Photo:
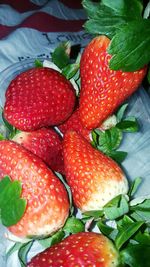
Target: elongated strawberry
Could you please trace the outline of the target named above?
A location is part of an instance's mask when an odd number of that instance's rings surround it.
[[[56,231],[62,227],[68,215],[69,209],[68,197],[65,188],[59,180],[45,164],[36,156],[32,153],[27,150],[20,145],[12,141],[0,141],[0,173],[2,178],[5,175],[9,175],[12,180],[16,180],[21,181],[22,185],[22,197],[27,200],[27,207],[25,212],[23,216],[19,222],[15,225],[11,226],[9,229],[13,234],[22,238],[29,236],[43,236],[48,235]]]
[[[83,267],[81,266],[88,267],[115,267],[119,266],[119,256],[117,251],[112,243],[109,239],[102,235],[97,233],[85,232],[75,234],[68,237],[58,244],[55,245],[38,255],[34,257],[31,261],[27,266],[30,267],[70,267]]]
[[[67,121],[66,121],[62,124],[58,126],[59,130],[64,134],[69,130],[74,130],[78,133],[80,134],[89,141],[90,141],[90,135],[91,131],[84,127],[81,122],[79,114],[79,110],[77,108],[68,119]]]
[[[123,101],[127,98],[138,88],[142,81],[146,73],[147,68],[145,67],[137,71],[132,72],[114,71],[109,68],[109,62],[112,56],[107,53],[107,49],[111,41],[105,36],[100,36],[95,38],[88,44],[83,53],[81,59],[80,71],[81,73],[81,85],[80,104],[79,108],[80,116],[83,125],[89,129],[92,129],[97,127],[109,116],[116,110]]]
[[[62,141],[61,137],[57,134],[55,130],[51,128],[47,128],[43,127],[35,131],[27,132],[20,132],[15,135],[13,139],[13,141],[17,142],[30,151],[41,158],[52,170],[64,173],[64,167],[62,149]]]
[[[39,128],[45,126],[57,125],[61,123],[67,119],[71,114],[73,110],[75,102],[75,92],[71,83],[62,75],[58,71],[48,68],[40,67],[42,68],[33,68],[26,71],[18,75],[10,84],[6,92],[6,102],[4,108],[4,116],[8,122],[17,128],[23,131],[31,131]]]
[[[75,205],[83,211],[96,210],[100,209],[109,201],[116,196],[120,194],[126,194],[128,190],[128,184],[124,174],[120,167],[110,158],[105,155],[101,152],[92,147],[90,143],[74,131],[69,131],[65,134],[64,143],[64,156],[65,172],[67,181],[71,188]]]

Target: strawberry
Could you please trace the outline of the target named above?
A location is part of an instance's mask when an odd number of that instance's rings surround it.
[[[109,68],[109,62],[112,56],[107,53],[107,49],[111,41],[105,36],[98,36],[93,39],[87,46],[84,51],[81,58],[80,70],[81,76],[81,85],[80,104],[79,108],[80,116],[83,125],[89,129],[92,129],[100,126],[100,124],[116,110],[124,100],[128,98],[140,85],[147,71],[147,66],[137,71],[132,72],[114,71]]]
[[[58,128],[63,134],[67,133],[65,132],[69,130],[74,130],[80,134],[84,137],[89,141],[90,141],[90,135],[91,131],[84,127],[81,122],[79,114],[79,110],[77,109],[76,109],[69,118],[69,119],[62,124],[58,126]]]
[[[60,181],[46,165],[43,161],[32,153],[27,150],[20,145],[12,141],[6,140],[0,142],[0,171],[1,177],[8,175],[13,180],[19,180],[22,184],[22,197],[27,200],[27,207],[25,212],[23,216],[19,222],[15,225],[8,228],[13,234],[22,238],[26,237],[37,236],[45,236],[50,234],[56,231],[64,225],[65,221],[68,216],[69,208],[69,203],[67,193],[63,185]]]
[[[89,232],[81,232],[83,233],[74,234],[68,237],[59,243],[54,245],[38,255],[33,258],[30,263],[27,264],[28,267],[83,267],[81,266],[88,267],[115,267],[119,266],[119,255],[116,249],[111,241],[103,235],[101,234]]]
[[[102,208],[106,203],[116,196],[120,194],[126,194],[128,190],[128,184],[124,174],[120,167],[113,160],[96,149],[92,147],[90,143],[81,136],[74,131],[69,131],[65,134],[63,147],[64,153],[64,160],[66,179],[71,188],[75,205],[82,211],[98,210]]]
[[[4,116],[8,122],[18,129],[25,131],[32,131],[41,127],[44,126],[58,125],[67,119],[71,114],[73,110],[75,102],[75,91],[71,83],[61,74],[57,71],[49,68],[40,67],[42,68],[33,68],[26,71],[18,75],[10,84],[7,89],[6,94],[6,100],[4,108]]]
[[[64,167],[62,149],[62,141],[61,136],[57,134],[55,130],[51,128],[47,128],[43,127],[35,131],[27,132],[20,132],[15,135],[12,140],[20,144],[24,147],[29,150],[33,153],[38,156],[53,170],[64,174]]]

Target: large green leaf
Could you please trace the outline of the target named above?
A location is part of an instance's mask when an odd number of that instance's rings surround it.
[[[84,26],[88,32],[98,35],[99,34],[107,35],[108,37],[112,38],[116,31],[116,28],[121,26],[119,25],[121,25],[133,20],[133,19],[137,19],[138,20],[142,18],[141,16],[143,7],[142,6],[141,2],[138,0],[132,0],[134,1],[126,0],[127,1],[121,0],[114,1],[103,0],[98,3],[92,2],[94,1],[84,0],[83,5],[88,15],[89,19],[85,24]]]
[[[110,68],[114,70],[118,70],[120,69],[124,71],[135,71],[141,68],[145,65],[150,61],[150,51],[149,46],[150,48],[150,20],[144,19],[139,20],[141,21],[133,21],[127,24],[122,26],[117,30],[116,34],[113,38],[109,47],[108,52],[108,53],[112,54],[112,58],[110,61]]]
[[[133,267],[150,267],[150,244],[149,246],[145,245],[135,244],[129,244],[126,249],[124,249],[121,253],[122,262],[128,266]]]

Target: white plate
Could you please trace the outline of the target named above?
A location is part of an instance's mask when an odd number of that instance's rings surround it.
[[[143,178],[143,182],[138,191],[136,196],[145,196],[150,194],[150,165],[149,161],[150,151],[150,100],[149,96],[143,88],[140,88],[129,100],[129,105],[127,115],[131,116],[135,116],[138,120],[140,125],[140,129],[138,133],[128,133],[124,134],[124,138],[120,148],[120,150],[127,151],[128,155],[122,165],[125,172],[129,180],[134,180],[134,178],[139,176]],[[3,106],[5,99],[5,91],[8,85],[13,78],[23,71],[29,68],[33,67],[35,59],[30,59],[12,65],[2,72],[0,74],[0,105]],[[3,233],[7,230],[2,226],[0,228],[0,241],[1,239],[0,248],[0,266],[5,267],[20,267],[17,257],[16,253],[13,254],[6,264],[5,257],[5,248],[12,245],[12,243],[6,240]],[[36,254],[38,247],[35,245],[31,251],[30,256]]]

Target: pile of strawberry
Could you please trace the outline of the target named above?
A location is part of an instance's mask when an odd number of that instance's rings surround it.
[[[27,201],[25,212],[20,220],[15,224],[9,227],[9,231],[20,238],[37,238],[51,235],[63,227],[69,215],[69,198],[64,184],[60,181],[55,172],[63,174],[72,192],[74,206],[83,212],[99,210],[109,201],[120,194],[128,194],[128,182],[121,168],[116,162],[93,147],[90,143],[90,134],[93,129],[101,127],[104,121],[112,115],[117,109],[140,85],[147,71],[146,66],[139,70],[132,72],[114,71],[109,68],[110,56],[107,51],[110,41],[107,37],[101,36],[93,39],[84,50],[80,63],[80,73],[81,85],[79,98],[77,97],[72,84],[65,76],[56,70],[42,66],[30,69],[18,75],[9,85],[6,92],[6,100],[3,113],[4,119],[10,124],[17,129],[16,134],[11,140],[0,140],[0,171],[1,177],[8,176],[13,180],[21,181],[22,187],[21,197]],[[92,233],[82,233],[73,235],[31,260],[28,266],[33,267],[50,266],[55,267],[66,266],[119,266],[119,255],[112,243],[103,235]]]

